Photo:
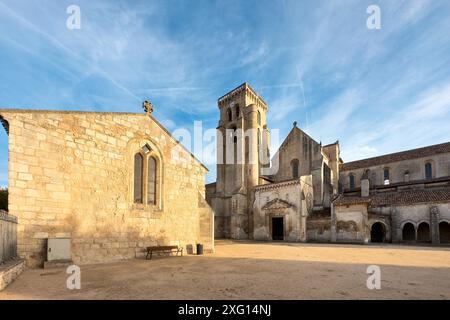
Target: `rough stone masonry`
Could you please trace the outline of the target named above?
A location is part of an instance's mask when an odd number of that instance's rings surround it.
[[[214,214],[206,202],[204,180],[207,169],[185,149],[155,120],[151,114],[54,111],[0,109],[0,117],[9,135],[9,213],[18,217],[18,254],[27,260],[27,266],[41,266],[46,258],[46,245],[48,237],[70,237],[72,242],[72,260],[79,264],[111,261],[142,256],[145,247],[151,245],[172,245],[187,246],[202,243],[206,251],[214,251]],[[139,191],[143,196],[136,202],[136,195]],[[135,165],[141,165],[139,171]]]

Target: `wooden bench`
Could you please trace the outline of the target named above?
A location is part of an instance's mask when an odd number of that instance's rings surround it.
[[[153,247],[148,247],[146,248],[147,252],[146,257],[147,260],[152,258],[153,252],[164,253],[168,253],[169,255],[172,253],[176,253],[177,257],[180,252],[182,257],[183,253],[183,249],[182,247],[174,246],[151,246]]]

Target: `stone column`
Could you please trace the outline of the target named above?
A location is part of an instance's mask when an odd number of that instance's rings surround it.
[[[399,243],[401,240],[401,232],[398,219],[397,212],[395,207],[392,207],[391,210],[391,242],[394,243]]]
[[[216,151],[217,155],[217,161],[219,162],[217,165],[217,174],[216,193],[222,197],[225,193],[225,160],[226,152],[225,145],[226,141],[225,128],[220,125],[217,129],[217,139],[216,137],[217,147]]]
[[[440,216],[438,207],[434,206],[433,205],[430,209],[430,220],[431,236],[432,244],[439,244],[440,242],[439,229],[439,224]]]

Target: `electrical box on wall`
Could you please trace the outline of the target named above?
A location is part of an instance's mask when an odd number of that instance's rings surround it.
[[[47,255],[47,261],[70,260],[71,260],[71,239],[69,238],[48,238]]]

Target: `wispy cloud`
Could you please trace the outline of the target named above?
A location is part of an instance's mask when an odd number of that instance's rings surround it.
[[[269,127],[279,129],[282,138],[290,131],[294,120],[314,138],[326,143],[340,139],[344,161],[450,140],[449,123],[450,44],[448,37],[450,4],[443,0],[378,1],[382,15],[382,30],[366,29],[367,7],[373,1],[359,0],[318,2],[306,1],[261,2],[256,0],[242,1],[176,1],[169,4],[165,1],[78,1],[82,14],[82,29],[70,31],[66,27],[66,1],[2,1],[0,7],[0,105],[14,107],[38,107],[122,111],[141,111],[141,102],[148,98],[155,104],[155,115],[171,130],[181,127],[192,129],[193,120],[202,120],[207,127],[216,127],[218,119],[217,98],[244,81],[248,81],[269,104]],[[209,166],[211,170],[208,181],[214,180],[214,166]],[[5,155],[6,143],[2,142],[0,146]],[[0,165],[0,172],[7,172],[6,166]]]

